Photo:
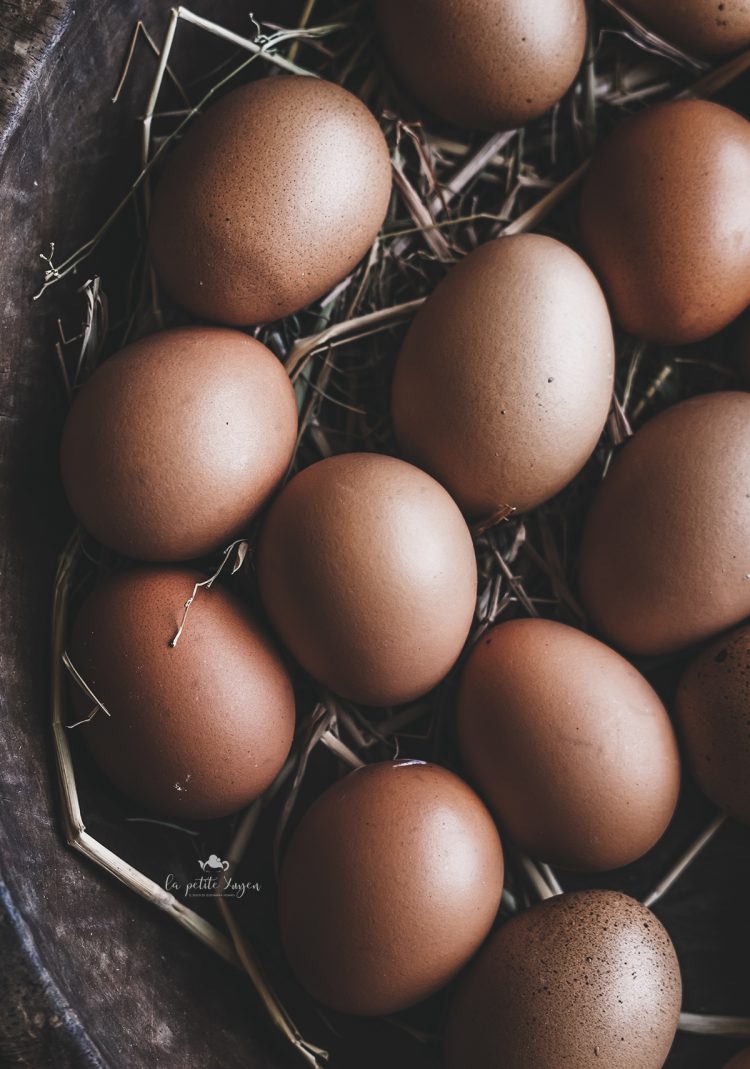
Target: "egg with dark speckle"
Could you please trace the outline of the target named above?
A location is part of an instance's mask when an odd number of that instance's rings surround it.
[[[713,802],[734,818],[750,825],[750,626],[745,626],[722,637],[702,651],[690,664],[681,678],[676,697],[677,715],[691,769],[701,789]]]
[[[294,391],[282,364],[265,345],[237,330],[195,326],[156,332],[129,345],[103,362],[76,394],[65,425],[61,446],[62,478],[70,505],[85,528],[108,547],[139,560],[180,561],[205,555],[247,535],[252,520],[281,481],[291,460],[297,433],[297,407]]]
[[[397,442],[405,457],[422,467],[442,482],[470,517],[485,517],[532,508],[556,494],[578,473],[593,452],[608,416],[614,376],[614,340],[606,301],[597,280],[581,257],[565,244],[543,235],[520,235],[489,241],[455,264],[420,309],[405,338],[396,363],[392,391],[392,418]]]
[[[750,45],[750,0],[625,0],[623,6],[651,29],[668,41],[696,56],[718,56],[731,54]]]
[[[272,76],[235,89],[197,119],[171,155],[154,194],[149,235],[151,256],[160,282],[178,303],[198,317],[235,325],[259,324],[289,315],[322,296],[354,269],[372,244],[384,220],[391,192],[391,167],[388,147],[375,117],[361,101],[340,86],[311,76]]]
[[[440,766],[419,761],[380,762],[351,772],[325,791],[303,816],[289,843],[280,873],[279,904],[282,940],[291,968],[305,988],[322,1003],[343,1012],[369,1016],[393,1013],[424,999],[446,984],[479,948],[494,921],[502,893],[503,857],[499,837],[491,816],[475,793],[458,777]]]
[[[750,123],[736,112],[709,101],[685,100],[657,104],[626,118],[596,150],[582,186],[580,198],[580,228],[583,247],[610,300],[614,318],[629,334],[666,345],[681,345],[704,339],[729,325],[750,301]]]
[[[582,61],[586,39],[586,6],[581,0],[439,0],[379,0],[375,6],[383,46],[401,80],[416,98],[445,120],[470,129],[508,129],[519,126],[549,110],[569,90]]]
[[[185,604],[204,575],[188,568],[139,567],[110,577],[88,595],[75,618],[67,648],[72,665],[103,708],[99,708],[80,686],[71,689],[77,718],[88,721],[78,729],[110,782],[138,803],[154,811],[184,819],[212,819],[237,811],[258,797],[278,774],[290,750],[295,720],[293,687],[277,650],[243,603],[219,584],[198,591],[185,618]],[[172,644],[184,619],[184,626],[176,643]]]
[[[449,1013],[445,1043],[447,1069],[642,1069],[662,1069],[675,1036],[681,1004],[681,977],[675,950],[665,929],[653,913],[632,898],[616,892],[595,890],[569,893],[554,897],[515,916],[491,936],[461,981]]]

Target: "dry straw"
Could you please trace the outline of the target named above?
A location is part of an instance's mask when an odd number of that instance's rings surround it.
[[[281,356],[296,389],[300,408],[298,463],[348,449],[388,449],[386,372],[379,336],[408,322],[446,266],[487,238],[530,231],[551,218],[565,237],[564,203],[585,172],[601,115],[621,114],[650,99],[713,95],[750,68],[750,51],[711,71],[627,18],[608,32],[626,38],[631,51],[628,67],[590,52],[579,82],[567,102],[530,130],[499,133],[477,144],[430,134],[419,126],[400,123],[393,115],[394,95],[377,65],[358,5],[341,10],[334,22],[314,27],[315,0],[307,0],[297,29],[255,28],[247,38],[180,7],[172,10],[161,47],[139,21],[113,98],[119,97],[142,39],[160,56],[143,120],[140,168],[125,196],[88,242],[58,263],[51,245],[39,294],[79,271],[141,194],[140,211],[148,215],[150,178],[168,147],[211,100],[257,62],[301,75],[338,78],[386,118],[397,193],[386,226],[363,264],[319,304],[312,330],[304,331],[298,316],[256,333]],[[219,900],[219,926],[207,921],[88,833],[82,819],[69,738],[68,675],[76,666],[64,663],[69,607],[78,579],[92,568],[78,534],[73,535],[60,560],[55,586],[52,627],[52,725],[66,839],[72,846],[174,919],[223,958],[247,972],[274,1023],[310,1066],[324,1065],[327,1053],[301,1036],[225,898]],[[533,517],[493,516],[474,530],[481,574],[473,641],[508,609],[534,615],[552,610],[581,627],[587,622],[571,586],[570,527],[586,475],[567,494],[565,507],[543,507]],[[403,739],[419,739],[432,754],[442,737],[440,703],[420,702],[374,721],[356,708],[323,693],[299,728],[292,755],[265,798],[251,806],[240,822],[227,857],[234,872],[251,842],[262,809],[278,794],[283,800],[275,834],[277,858],[314,749],[322,745],[346,768],[398,751]],[[609,426],[595,462],[604,474],[615,447],[662,395],[688,389],[686,364],[670,353],[621,340],[619,358],[625,372],[615,394]],[[221,39],[240,58],[194,104],[169,64],[183,24]],[[68,397],[98,361],[107,333],[107,306],[98,278],[81,287],[85,306],[82,336],[69,340],[61,328],[56,351]],[[512,859],[512,882],[503,895],[503,909],[513,913],[520,903],[561,893],[554,871],[517,852]],[[120,343],[165,321],[156,283],[142,254],[134,268],[133,297]],[[684,1031],[750,1037],[750,1019],[685,1014],[679,1025]],[[724,824],[717,815],[647,897],[651,905],[665,893]],[[236,571],[248,550],[245,542],[228,548],[215,573],[193,591],[184,613],[234,555]],[[723,382],[728,372],[710,355],[696,356],[691,369]],[[181,101],[177,110],[157,110],[167,80]],[[426,1039],[418,1029],[398,1023],[416,1038]],[[92,716],[103,710],[91,693]]]

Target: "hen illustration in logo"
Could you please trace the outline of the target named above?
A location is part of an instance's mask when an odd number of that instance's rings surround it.
[[[212,853],[206,861],[199,860],[198,863],[204,872],[218,872],[227,871],[229,868],[229,861],[218,858],[216,854]]]
[[[199,877],[185,881],[179,878],[173,873],[169,873],[164,884],[166,890],[174,894],[180,894],[185,897],[229,897],[242,898],[249,892],[261,892],[261,883],[255,879],[242,881],[235,878],[230,870],[230,862],[212,852],[206,860],[198,859],[198,864],[203,873]]]

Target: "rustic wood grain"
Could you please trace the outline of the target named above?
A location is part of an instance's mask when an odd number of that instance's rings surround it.
[[[0,153],[13,133],[28,104],[29,95],[34,92],[37,79],[46,60],[54,51],[74,15],[74,4],[67,0],[5,0],[0,8],[0,105]]]

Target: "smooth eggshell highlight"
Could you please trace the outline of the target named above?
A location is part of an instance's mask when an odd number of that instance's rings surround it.
[[[198,591],[176,646],[169,646],[183,617],[184,604],[204,575],[193,570],[172,568],[136,568],[110,578],[87,596],[75,620],[67,648],[74,667],[111,716],[99,710],[92,720],[78,728],[99,765],[114,785],[138,803],[159,813],[185,819],[211,819],[232,813],[249,804],[268,787],[282,767],[291,747],[295,718],[294,695],[289,677],[274,646],[242,603],[219,585]],[[94,704],[76,685],[73,692],[78,718],[87,717]]]
[[[281,363],[264,345],[238,331],[212,327],[188,327],[159,332],[133,343],[102,363],[76,396],[64,427],[61,449],[61,470],[68,501],[81,522],[99,541],[125,555],[142,560],[179,561],[204,555],[247,533],[250,522],[285,475],[297,436],[297,410],[294,392]]]
[[[740,114],[709,101],[687,100],[656,104],[625,119],[597,149],[585,177],[580,195],[580,232],[585,251],[609,298],[615,318],[627,332],[640,338],[673,346],[699,341],[726,327],[750,303],[750,125]]]
[[[586,41],[586,6],[582,0],[465,0],[378,0],[376,10],[381,39],[387,54],[403,83],[423,104],[445,120],[468,129],[512,129],[548,111],[564,95],[574,81],[582,60]]]
[[[457,725],[460,748],[468,775],[509,837],[532,856],[573,870],[611,870],[637,860],[659,840],[673,816],[680,787],[680,760],[674,733],[664,706],[646,679],[620,655],[581,631],[551,620],[520,619],[499,624],[486,632],[472,650],[463,669],[457,699]]]
[[[375,117],[361,101],[340,86],[315,77],[274,75],[235,89],[196,120],[169,159],[154,195],[149,234],[151,255],[159,279],[174,299],[197,317],[238,325],[263,323],[290,315],[325,294],[355,267],[372,244],[384,220],[391,192],[391,167],[388,147]]]
[[[584,527],[580,558],[580,591],[592,621],[608,640],[632,654],[656,655],[678,651],[709,638],[741,622],[750,612],[750,393],[720,392],[693,398],[669,408],[646,423],[622,448],[596,493]]]
[[[348,454],[329,458],[306,469],[289,482],[270,508],[260,535],[257,565],[261,597],[273,626],[294,657],[315,679],[345,698],[373,706],[399,704],[425,694],[446,675],[459,656],[470,627],[475,606],[477,577],[472,537],[456,504],[437,482],[421,470],[392,457],[373,454]]]
[[[405,761],[380,763],[356,770],[329,788],[304,815],[290,842],[281,870],[279,900],[282,939],[289,962],[298,979],[317,1000],[339,1011],[362,1015],[385,1015],[419,1002],[446,984],[479,948],[494,920],[502,894],[503,854],[493,820],[475,793],[454,774],[436,765]]]
[[[397,440],[404,455],[439,478],[470,517],[486,517],[513,510],[528,510],[553,496],[579,472],[593,451],[608,416],[614,376],[614,341],[606,301],[594,274],[572,248],[542,235],[521,235],[487,242],[453,267],[418,312],[398,356],[392,390],[392,417]]]

